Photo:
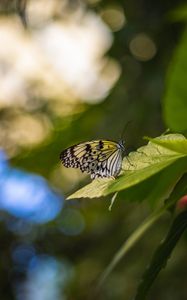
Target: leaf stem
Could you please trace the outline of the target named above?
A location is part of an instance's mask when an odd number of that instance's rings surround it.
[[[166,206],[164,206],[156,212],[154,213],[150,216],[143,222],[141,226],[137,227],[139,228],[133,232],[130,236],[123,244],[119,250],[115,255],[111,262],[108,266],[103,273],[100,278],[97,286],[96,289],[100,289],[101,285],[102,286],[106,279],[118,263],[122,258],[134,245],[143,235],[162,215],[166,210]]]

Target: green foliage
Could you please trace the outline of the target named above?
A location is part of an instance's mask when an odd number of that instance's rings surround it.
[[[174,56],[169,68],[168,73],[165,96],[163,99],[163,108],[164,118],[167,125],[171,130],[183,132],[187,130],[187,124],[186,120],[187,112],[187,96],[186,98],[187,92],[186,78],[187,68],[187,28],[185,30],[178,47],[174,54]]]

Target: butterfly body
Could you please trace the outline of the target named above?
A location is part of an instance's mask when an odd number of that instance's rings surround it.
[[[86,172],[90,174],[92,179],[101,177],[116,177],[119,173],[121,169],[122,161],[125,150],[124,143],[125,142],[121,141],[117,142],[109,140],[94,140],[75,145],[68,148],[62,151],[60,155],[60,159],[63,165],[68,168],[70,167],[75,168],[79,168],[82,172]]]

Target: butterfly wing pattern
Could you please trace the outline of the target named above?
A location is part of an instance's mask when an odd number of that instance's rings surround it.
[[[79,168],[82,172],[86,172],[90,174],[92,179],[98,178],[109,177],[116,177],[119,173],[121,169],[122,161],[124,150],[124,145],[122,141],[118,143],[113,141],[107,140],[96,140],[78,144],[70,147],[61,152],[60,159],[63,165],[68,168],[70,167],[75,168]]]

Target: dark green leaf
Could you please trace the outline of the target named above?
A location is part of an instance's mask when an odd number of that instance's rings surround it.
[[[152,259],[150,265],[143,276],[142,280],[137,290],[137,293],[134,300],[142,300],[146,299],[147,295],[148,292],[159,273],[166,265],[169,258],[177,243],[184,231],[187,227],[187,211],[184,211],[176,217],[172,224],[170,229],[165,239],[160,245],[154,254]]]

